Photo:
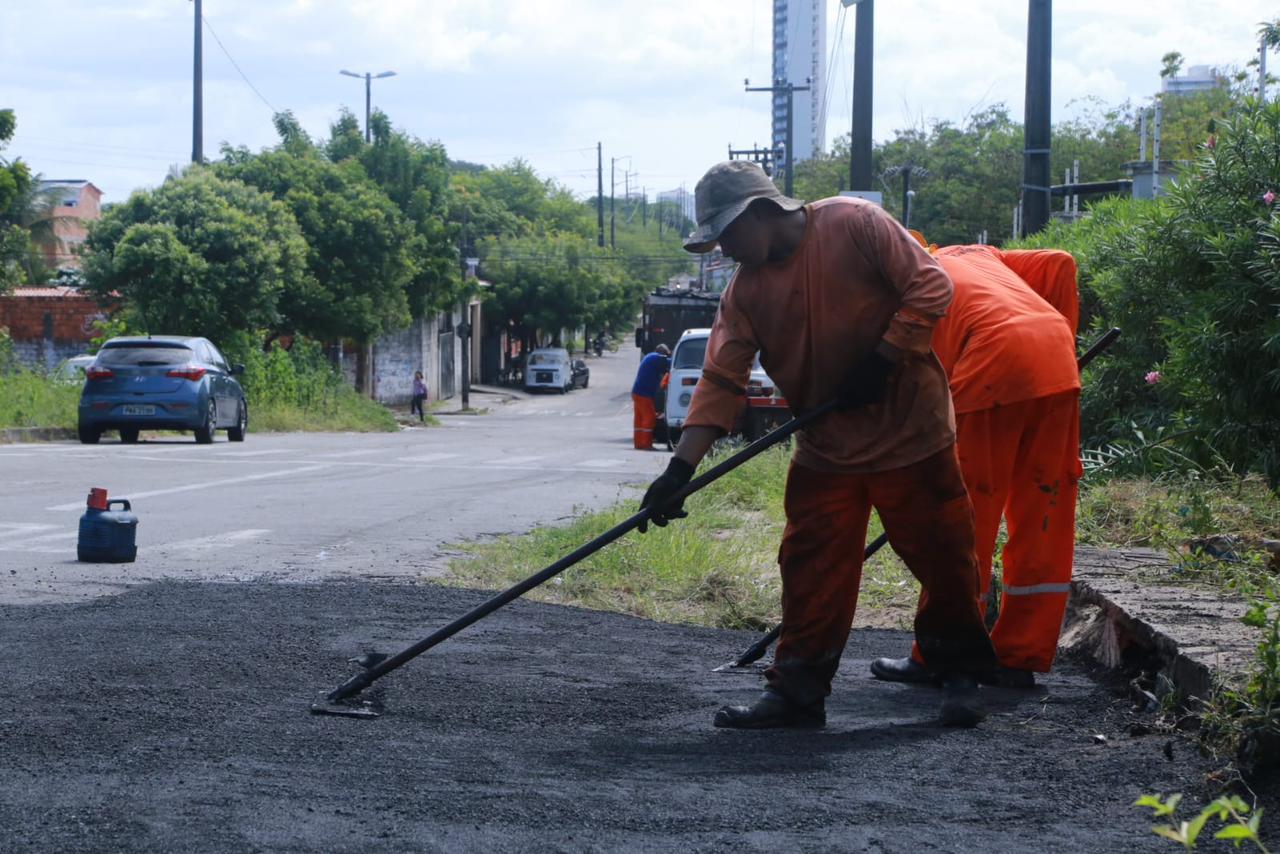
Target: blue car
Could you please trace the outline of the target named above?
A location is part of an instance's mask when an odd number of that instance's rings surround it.
[[[226,428],[230,442],[243,442],[248,429],[248,408],[243,390],[235,377],[243,373],[243,365],[229,366],[222,354],[208,339],[194,337],[152,336],[115,338],[106,342],[87,369],[78,411],[78,436],[83,444],[96,444],[105,430],[118,430],[123,443],[137,443],[140,430],[193,430],[197,444],[213,443],[215,431]]]

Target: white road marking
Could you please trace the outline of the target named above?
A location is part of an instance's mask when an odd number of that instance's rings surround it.
[[[356,450],[341,452],[318,454],[314,456],[325,459],[336,459],[371,455],[375,454],[382,453],[382,449],[361,449]]]
[[[230,451],[225,451],[218,454],[218,456],[229,457],[251,457],[287,453],[291,452],[287,449],[279,449],[275,450]]]
[[[32,523],[0,523],[0,537],[15,537],[42,531],[46,531],[58,527],[52,524]]]
[[[237,484],[259,480],[319,471],[331,467],[327,464],[320,464],[291,469],[275,471],[199,483],[188,484],[164,489],[132,493],[126,496],[131,501],[136,501],[140,499]],[[78,509],[84,506],[83,500],[69,503],[51,506],[45,509],[52,511],[65,511]]]
[[[461,454],[453,453],[432,453],[401,458],[400,462],[405,463],[433,463],[456,458]]]
[[[270,529],[243,529],[219,534],[160,544],[150,548],[161,551],[173,551],[196,552],[207,551],[221,547],[245,542],[259,538],[266,534],[270,533]]]
[[[527,465],[545,459],[541,454],[536,456],[522,456],[502,458],[484,461],[479,465],[500,467],[509,466],[518,466]]]

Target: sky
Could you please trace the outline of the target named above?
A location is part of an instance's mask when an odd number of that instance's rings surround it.
[[[727,148],[768,144],[770,98],[742,91],[744,78],[756,85],[770,79],[772,0],[204,0],[204,154],[215,157],[222,142],[257,149],[276,144],[272,111],[290,108],[310,133],[323,137],[343,106],[364,117],[364,82],[338,73],[395,71],[397,76],[373,81],[373,103],[409,134],[443,143],[452,158],[497,166],[518,157],[584,198],[595,193],[596,142],[603,143],[608,194],[610,158],[617,158],[618,194],[627,182],[650,192],[693,186],[708,166],[727,157]],[[46,178],[89,178],[114,202],[162,181],[171,167],[191,160],[193,3],[188,0],[0,0],[0,105],[17,111],[17,134],[2,157],[20,157]],[[934,118],[960,122],[975,109],[1001,102],[1022,117],[1027,3],[1023,0],[879,0],[875,26],[874,136],[879,139]],[[1076,115],[1090,96],[1108,104],[1147,101],[1159,88],[1160,57],[1177,49],[1190,65],[1242,66],[1256,54],[1258,22],[1280,16],[1280,4],[1249,0],[1164,0],[1158,5],[1133,0],[1072,0],[1056,3],[1053,40],[1053,120]],[[828,137],[848,132],[855,14],[828,0],[829,86]]]

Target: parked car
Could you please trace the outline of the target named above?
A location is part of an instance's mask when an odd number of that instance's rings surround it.
[[[572,363],[572,386],[584,389],[588,387],[590,371],[584,360],[574,360]]]
[[[663,413],[660,417],[660,429],[654,435],[664,434],[666,442],[673,448],[678,443],[681,430],[688,413],[694,388],[701,376],[710,329],[690,329],[682,334],[672,355],[672,365],[665,392]],[[747,387],[746,405],[737,418],[732,432],[743,435],[748,441],[753,441],[792,417],[785,401],[761,365],[758,352],[754,359]]]
[[[243,390],[236,378],[245,368],[241,365],[229,366],[222,354],[209,340],[197,337],[152,336],[114,338],[105,343],[87,370],[78,410],[78,432],[81,443],[96,444],[105,430],[118,430],[123,443],[136,443],[141,429],[193,430],[197,444],[211,444],[217,429],[226,429],[229,441],[243,442],[248,428],[248,408]]]
[[[85,372],[88,366],[94,362],[95,356],[86,354],[82,354],[63,360],[51,374],[53,382],[60,385],[81,385],[85,379]]]
[[[562,348],[541,348],[530,351],[525,363],[524,378],[524,386],[527,391],[546,389],[555,390],[562,394],[573,388],[573,378],[571,362],[568,352]]]

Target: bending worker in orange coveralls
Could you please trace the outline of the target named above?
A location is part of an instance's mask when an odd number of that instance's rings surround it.
[[[704,365],[674,458],[643,498],[655,525],[686,514],[672,498],[687,482],[714,441],[727,432],[740,408],[755,353],[793,408],[804,410],[839,397],[846,406],[799,432],[785,493],[786,527],[778,556],[782,579],[783,628],[765,690],[753,704],[721,708],[714,725],[733,728],[819,727],[825,724],[825,700],[849,634],[859,588],[866,529],[871,508],[876,508],[893,545],[927,593],[914,623],[924,661],[943,675],[944,697],[939,718],[945,725],[974,726],[985,716],[976,676],[994,667],[994,654],[978,608],[978,574],[971,508],[955,453],[953,417],[946,377],[930,346],[931,329],[950,303],[952,287],[946,274],[900,225],[874,204],[851,198],[830,198],[807,205],[781,195],[758,165],[738,160],[713,166],[695,188],[698,229],[684,244],[689,252],[708,252],[716,245],[741,265],[724,293],[710,334]]]
[[[938,249],[934,257],[955,283],[955,296],[946,318],[935,327],[932,345],[948,374],[956,415],[959,459],[975,511],[976,541],[984,599],[990,584],[993,554],[1002,515],[1007,519],[1008,540],[1003,552],[1003,594],[999,616],[990,635],[1000,664],[984,681],[1009,687],[1034,687],[1034,673],[1047,673],[1053,661],[1068,597],[1072,568],[1077,483],[1082,473],[1079,457],[1079,379],[1075,351],[1078,304],[1075,263],[1070,254],[1056,250],[1003,252],[987,245]],[[916,647],[909,658],[875,660],[871,668],[874,676],[893,681],[926,682],[937,678]]]

